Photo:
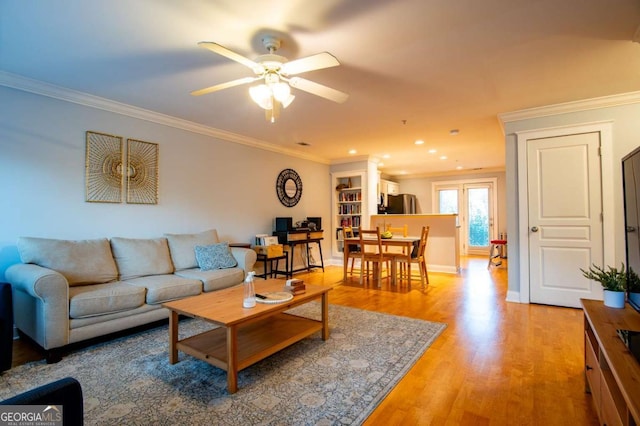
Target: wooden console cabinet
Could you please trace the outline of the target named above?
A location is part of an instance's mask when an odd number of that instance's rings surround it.
[[[601,424],[610,426],[617,425],[640,426],[640,364],[627,348],[617,334],[617,329],[635,330],[640,331],[640,314],[627,305],[624,309],[616,309],[605,307],[602,301],[598,301],[582,299],[584,314],[585,352],[585,370],[586,390],[591,393]]]

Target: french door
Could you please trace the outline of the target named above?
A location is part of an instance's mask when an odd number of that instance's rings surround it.
[[[442,182],[434,182],[433,187],[433,199],[435,203],[434,210],[440,214],[458,214],[459,223],[461,231],[461,253],[487,255],[489,248],[490,240],[496,238],[497,226],[497,203],[495,193],[496,179],[490,179]]]

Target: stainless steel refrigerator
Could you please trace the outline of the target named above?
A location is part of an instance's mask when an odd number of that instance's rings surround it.
[[[416,214],[416,196],[412,194],[400,194],[396,195],[387,195],[387,204],[386,213],[391,214]]]

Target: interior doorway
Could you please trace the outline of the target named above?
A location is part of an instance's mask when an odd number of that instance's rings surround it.
[[[612,125],[604,122],[567,127],[536,130],[517,133],[518,152],[519,240],[519,277],[521,301],[561,306],[580,307],[580,299],[602,299],[602,288],[582,276],[580,269],[587,269],[591,264],[606,265],[615,265],[614,199],[612,191],[602,191],[613,187],[612,152]]]
[[[434,204],[433,211],[439,214],[458,214],[460,229],[460,251],[462,255],[488,255],[490,240],[497,238],[498,227],[497,218],[497,199],[496,194],[497,182],[496,178],[433,182],[432,188]]]

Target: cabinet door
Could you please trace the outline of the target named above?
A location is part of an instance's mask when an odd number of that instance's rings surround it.
[[[387,194],[395,195],[399,194],[399,184],[398,184],[394,182],[388,182],[387,185]]]
[[[615,402],[609,388],[607,387],[605,382],[602,380],[601,387],[601,399],[600,416],[601,424],[609,426],[621,426],[624,424],[616,406]]]
[[[587,335],[586,337],[585,344],[585,374],[588,386],[594,402],[599,417],[601,417],[601,373],[598,360],[595,353],[595,352]]]

